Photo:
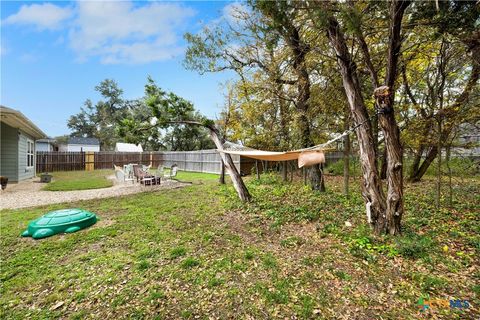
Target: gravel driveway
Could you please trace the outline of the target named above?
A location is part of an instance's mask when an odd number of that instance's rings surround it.
[[[8,184],[7,188],[0,192],[0,209],[11,209],[31,207],[57,203],[72,202],[80,200],[114,197],[136,193],[162,189],[167,189],[185,185],[173,180],[162,181],[161,186],[143,186],[137,183],[133,184],[129,182],[125,183],[117,183],[115,176],[107,177],[114,181],[114,186],[107,188],[86,190],[70,191],[45,191],[40,189],[46,185],[40,183],[38,178],[33,179],[14,184]]]

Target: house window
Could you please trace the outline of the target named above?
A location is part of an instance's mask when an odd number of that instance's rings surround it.
[[[27,140],[27,155],[26,153],[27,159],[27,168],[30,168],[34,166],[34,142],[31,140]]]

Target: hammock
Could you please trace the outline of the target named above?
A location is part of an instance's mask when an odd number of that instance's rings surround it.
[[[223,150],[216,150],[219,152],[238,155],[259,160],[278,161],[298,160],[298,167],[309,166],[322,163],[325,163],[325,152],[335,150],[332,148],[327,148],[327,146],[340,139],[346,136],[370,120],[370,116],[367,119],[351,128],[346,130],[338,136],[322,144],[307,148],[283,152],[273,152],[253,149],[230,142],[225,142]],[[376,112],[376,114],[380,114],[381,110]]]
[[[298,160],[298,167],[301,168],[305,166],[310,166],[316,164],[325,163],[325,152],[333,149],[327,149],[320,145],[309,148],[283,152],[278,152],[266,151],[249,148],[229,142],[224,143],[224,150],[217,150],[220,152],[242,156],[259,160],[276,161],[283,161]]]

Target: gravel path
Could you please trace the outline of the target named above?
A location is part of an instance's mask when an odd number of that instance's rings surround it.
[[[86,190],[70,191],[45,191],[40,189],[46,185],[39,182],[38,178],[25,181],[15,184],[8,184],[6,189],[0,192],[0,209],[13,209],[31,207],[57,203],[72,202],[80,200],[84,200],[113,197],[161,189],[168,189],[182,186],[185,184],[172,180],[162,181],[161,186],[143,186],[138,184],[126,183],[117,183],[115,176],[107,177],[114,181],[114,186],[107,188]]]

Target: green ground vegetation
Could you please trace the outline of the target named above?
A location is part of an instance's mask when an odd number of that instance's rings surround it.
[[[181,172],[179,179],[194,182],[182,188],[154,191],[117,198],[93,200],[26,209],[1,211],[0,241],[2,249],[1,264],[0,319],[98,318],[167,319],[179,318],[222,319],[312,318],[325,319],[417,319],[425,316],[417,305],[418,299],[466,299],[471,307],[467,309],[432,307],[427,313],[440,319],[473,319],[479,316],[480,294],[480,272],[478,257],[480,253],[480,190],[478,178],[465,178],[454,185],[454,207],[437,209],[433,206],[434,185],[432,180],[406,185],[406,214],[403,221],[403,235],[398,237],[374,237],[365,222],[365,208],[359,192],[359,179],[352,179],[352,195],[347,198],[341,194],[341,177],[327,176],[327,193],[314,193],[300,182],[281,183],[276,175],[266,174],[259,180],[248,178],[247,184],[255,200],[246,206],[239,202],[232,187],[218,185],[217,176]],[[80,207],[98,214],[100,221],[94,226],[73,234],[56,236],[41,240],[19,237],[29,221],[48,211],[67,207]]]
[[[47,184],[43,189],[49,191],[65,191],[80,190],[95,189],[111,187],[113,184],[112,180],[107,179],[107,175],[108,176],[113,174],[112,170],[96,170],[91,172],[83,171],[69,171],[55,172],[51,173],[53,176],[53,181]]]

